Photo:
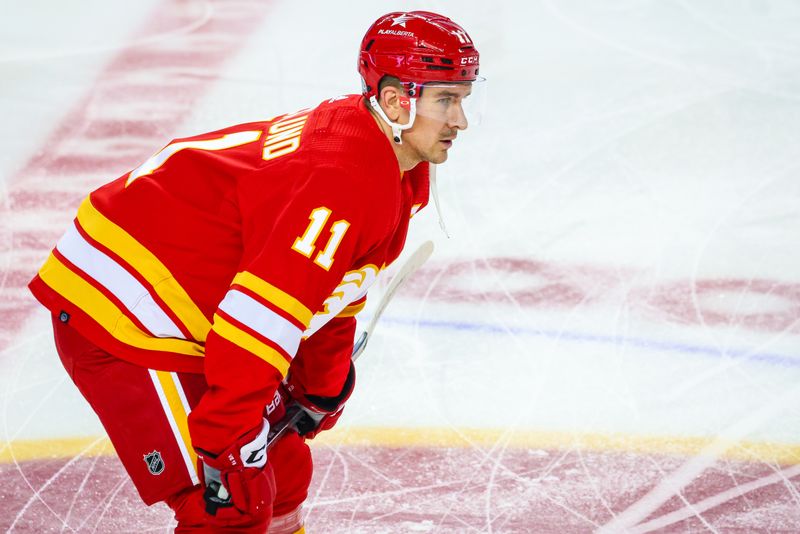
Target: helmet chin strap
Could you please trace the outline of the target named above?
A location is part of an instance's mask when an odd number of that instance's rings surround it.
[[[435,206],[438,216],[438,220],[440,227],[448,239],[451,237],[446,228],[440,205],[436,177],[436,172],[437,164],[429,163],[429,174],[430,190],[432,194]]]
[[[376,112],[392,129],[393,139],[396,144],[402,144],[401,135],[403,131],[412,127],[416,116],[416,98],[410,98],[408,108],[410,115],[408,124],[402,125],[391,121],[380,106],[375,96],[371,96],[369,100],[371,105]],[[440,227],[449,240],[450,236],[445,225],[438,197],[438,190],[436,180],[436,165],[430,162],[429,169],[429,178],[431,191],[438,216]]]
[[[399,145],[402,144],[401,135],[403,131],[412,127],[414,123],[416,115],[416,98],[409,98],[409,122],[406,124],[401,124],[391,121],[379,104],[375,95],[370,97],[369,101],[372,107],[375,111],[392,129],[392,136],[395,143]]]

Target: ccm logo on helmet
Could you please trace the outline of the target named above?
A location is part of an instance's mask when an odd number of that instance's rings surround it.
[[[471,56],[467,57],[462,57],[460,63],[462,65],[466,65],[477,64],[478,62],[479,56]]]

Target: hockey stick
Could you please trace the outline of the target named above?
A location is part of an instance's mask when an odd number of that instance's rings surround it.
[[[427,241],[420,245],[415,251],[405,262],[389,283],[383,296],[379,302],[374,314],[365,331],[360,335],[353,348],[352,361],[357,360],[364,351],[380,317],[399,288],[416,270],[424,264],[431,255],[434,247],[432,241]],[[304,411],[298,408],[282,419],[275,427],[270,429],[268,436],[267,449],[269,450],[277,440],[285,434],[302,416]]]
[[[388,284],[386,291],[378,305],[372,318],[366,329],[359,338],[354,346],[352,359],[355,361],[363,352],[376,326],[377,322],[400,286],[420,267],[425,263],[432,254],[434,246],[431,241],[427,241],[420,245],[417,249],[406,261]]]

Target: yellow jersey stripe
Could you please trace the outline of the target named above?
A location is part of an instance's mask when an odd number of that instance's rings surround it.
[[[71,266],[76,272],[80,271],[96,287],[105,288],[105,293],[113,295],[121,306],[128,310],[131,316],[135,317],[143,327],[155,337],[189,339],[189,335],[184,333],[178,326],[179,321],[175,320],[164,311],[149,289],[116,261],[88,242],[79,232],[73,223],[56,245],[57,256],[62,262]]]
[[[175,438],[181,440],[183,444],[179,444],[183,454],[188,456],[187,469],[191,475],[196,473],[197,455],[193,448],[188,427],[188,414],[185,409],[173,377],[174,373],[158,370],[154,371],[170,410],[174,423],[180,435]]]
[[[359,304],[347,306],[336,317],[350,317],[354,316],[363,310],[367,302],[365,301]]]
[[[87,197],[79,208],[77,218],[84,231],[93,239],[115,253],[130,265],[152,285],[156,293],[186,327],[194,339],[204,342],[211,326],[208,320],[189,296],[159,259],[124,230],[101,214],[91,203],[91,199]]]
[[[242,348],[254,354],[274,367],[285,377],[288,372],[290,363],[286,359],[280,352],[257,339],[250,334],[242,330],[224,319],[215,313],[214,317],[213,330],[222,337]]]
[[[304,327],[308,327],[313,315],[311,311],[297,299],[269,283],[246,271],[237,274],[234,278],[232,284],[237,284],[250,290],[264,299],[278,307],[299,321]]]
[[[88,314],[104,329],[115,338],[124,343],[142,349],[172,352],[192,356],[204,357],[204,346],[195,342],[174,338],[164,338],[154,337],[142,330],[112,301],[96,288],[72,271],[51,253],[48,259],[39,271],[39,276],[47,285]]]

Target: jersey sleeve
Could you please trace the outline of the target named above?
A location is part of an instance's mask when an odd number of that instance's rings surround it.
[[[256,214],[254,226],[245,232],[245,251],[243,264],[214,315],[212,328],[206,341],[205,372],[209,389],[190,417],[190,428],[194,446],[215,452],[260,423],[264,406],[271,400],[278,385],[288,372],[299,349],[303,346],[301,362],[329,349],[334,356],[328,362],[341,362],[352,348],[355,320],[352,316],[335,319],[303,342],[303,336],[315,312],[324,311],[325,301],[348,273],[386,236],[394,216],[392,201],[370,186],[368,180],[357,180],[337,168],[318,167],[297,189],[277,218],[259,226]],[[329,375],[324,369],[314,379],[337,381],[338,365],[331,365]]]
[[[306,393],[324,397],[334,397],[340,393],[348,375],[353,349],[357,323],[355,316],[366,304],[366,296],[347,306],[339,315],[329,321],[310,337],[302,341],[296,355],[291,364],[289,373],[302,384]]]

